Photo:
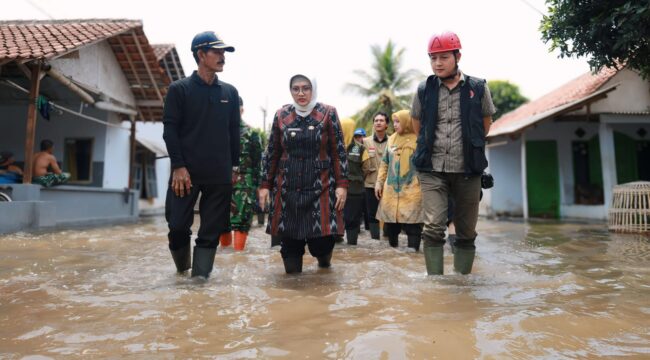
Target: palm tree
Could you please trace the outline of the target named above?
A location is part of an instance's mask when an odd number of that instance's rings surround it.
[[[365,85],[346,83],[344,90],[353,92],[370,99],[369,104],[353,116],[357,120],[358,126],[370,129],[373,115],[378,111],[383,111],[389,114],[400,109],[406,109],[410,107],[413,94],[412,83],[424,77],[418,70],[412,69],[401,71],[403,53],[405,49],[397,49],[395,44],[390,39],[384,48],[378,45],[371,46],[371,51],[373,56],[372,73],[361,70],[354,70],[355,74],[364,80]]]

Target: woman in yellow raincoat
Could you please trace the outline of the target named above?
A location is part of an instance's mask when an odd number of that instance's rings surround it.
[[[387,147],[378,174],[375,190],[375,194],[380,201],[377,213],[377,219],[385,222],[385,232],[388,236],[390,245],[394,247],[398,247],[398,236],[402,229],[407,233],[408,246],[418,251],[420,246],[423,221],[422,199],[420,185],[416,170],[411,163],[411,158],[415,150],[417,136],[414,132],[411,117],[408,110],[401,110],[392,115],[393,125],[396,132],[389,137]]]

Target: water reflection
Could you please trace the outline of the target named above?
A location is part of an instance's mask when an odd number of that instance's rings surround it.
[[[21,233],[0,237],[0,358],[51,358],[112,357],[183,358],[204,356],[223,359],[274,358],[393,359],[430,358],[647,358],[650,354],[650,269],[650,240],[647,236],[610,234],[602,224],[529,223],[481,221],[478,251],[474,274],[468,276],[452,275],[452,258],[447,251],[444,277],[426,277],[422,254],[391,248],[384,242],[372,240],[363,232],[357,248],[344,245],[336,247],[333,269],[317,269],[316,260],[306,256],[303,275],[285,276],[278,249],[269,249],[269,240],[258,227],[253,230],[245,253],[219,249],[213,275],[207,282],[176,275],[166,247],[166,228],[162,219],[148,219],[138,224],[89,229],[77,229],[35,234]]]

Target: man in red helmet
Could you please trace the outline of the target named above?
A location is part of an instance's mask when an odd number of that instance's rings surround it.
[[[486,80],[463,74],[458,67],[461,56],[461,44],[457,35],[451,32],[444,32],[431,37],[427,48],[433,74],[420,84],[413,100],[411,114],[418,137],[416,150],[413,156],[413,163],[417,168],[422,191],[425,220],[423,233],[425,261],[428,275],[443,275],[443,257],[444,233],[446,229],[448,197],[452,198],[455,204],[454,222],[456,227],[456,236],[454,258],[454,267],[457,272],[468,275],[471,271],[475,252],[476,225],[478,218],[478,208],[481,186],[480,177],[487,165],[485,153],[485,141],[495,109]]]

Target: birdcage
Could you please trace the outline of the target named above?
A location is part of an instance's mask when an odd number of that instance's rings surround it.
[[[650,182],[642,181],[618,185],[614,186],[612,204],[609,210],[609,219],[608,223],[610,231],[621,232],[632,232],[637,233],[650,232]]]

